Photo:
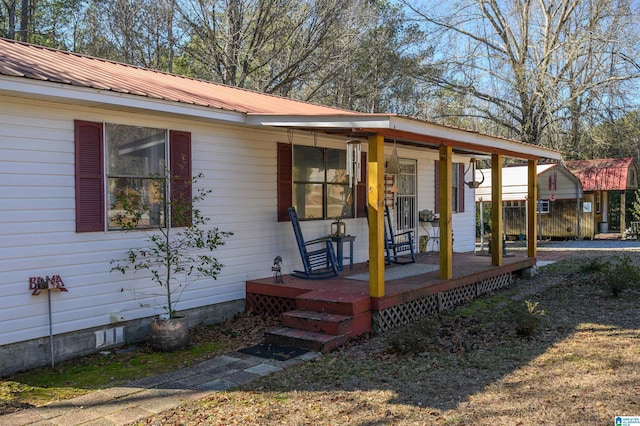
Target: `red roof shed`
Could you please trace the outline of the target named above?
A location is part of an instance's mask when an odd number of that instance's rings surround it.
[[[633,158],[618,158],[568,161],[564,164],[581,182],[584,191],[608,191],[617,190],[638,189],[637,169]]]

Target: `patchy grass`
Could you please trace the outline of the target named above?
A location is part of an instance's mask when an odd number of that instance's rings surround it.
[[[490,294],[472,301],[469,304],[459,307],[456,312],[461,316],[466,317],[473,317],[479,319],[489,319],[493,314],[491,307],[499,306],[509,301],[508,291],[500,292],[501,293]]]
[[[322,356],[312,362],[303,363],[229,391],[168,411],[139,423],[143,425],[279,425],[283,424],[346,425],[424,425],[557,424],[558,419],[567,424],[612,424],[615,415],[635,415],[640,412],[637,397],[640,392],[640,316],[637,309],[640,293],[633,287],[625,288],[619,298],[613,298],[605,285],[590,280],[591,271],[581,272],[580,268],[590,260],[560,262],[533,279],[519,281],[501,296],[493,295],[378,337],[359,341],[337,352]],[[545,315],[534,333],[522,336],[509,313],[515,306],[529,313],[544,309]],[[632,262],[639,263],[635,254]]]
[[[191,331],[189,347],[182,351],[166,353],[154,352],[147,345],[132,346],[111,351],[106,355],[97,354],[57,364],[54,370],[48,367],[32,370],[5,378],[0,381],[0,415],[27,407],[43,405],[52,401],[68,399],[85,394],[93,390],[120,385],[129,381],[192,365],[198,362],[254,344],[262,340],[265,327],[276,325],[274,320],[252,315],[243,315],[224,323],[195,329]]]

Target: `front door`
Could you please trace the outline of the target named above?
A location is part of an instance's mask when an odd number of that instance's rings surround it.
[[[417,236],[417,192],[416,188],[417,184],[417,164],[416,160],[408,159],[400,159],[400,174],[397,175],[397,190],[395,200],[396,225],[398,232],[409,231],[413,231]]]

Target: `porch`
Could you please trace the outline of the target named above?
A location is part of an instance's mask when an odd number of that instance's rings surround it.
[[[281,316],[282,326],[269,332],[266,337],[267,342],[329,352],[350,339],[370,331],[378,333],[406,324],[418,318],[449,309],[456,305],[507,286],[512,282],[512,273],[533,267],[537,260],[523,252],[505,255],[501,266],[493,266],[491,256],[483,256],[472,253],[453,253],[453,275],[451,279],[440,279],[439,274],[440,257],[434,252],[418,254],[414,264],[390,265],[385,268],[385,291],[382,297],[370,297],[369,266],[367,262],[355,264],[352,269],[345,268],[338,277],[321,280],[307,280],[285,275],[282,283],[274,283],[273,277],[246,281],[247,308],[264,315]]]

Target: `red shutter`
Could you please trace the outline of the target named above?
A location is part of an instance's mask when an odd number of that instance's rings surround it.
[[[277,150],[277,220],[280,222],[290,220],[288,212],[288,208],[292,206],[293,200],[292,201],[293,181],[292,170],[293,166],[292,149],[292,145],[285,143],[278,143]]]
[[[191,145],[191,134],[187,132],[171,130],[169,138],[170,156],[170,172],[171,176],[170,183],[170,192],[172,208],[172,213],[171,226],[177,227],[188,226],[191,222],[192,178]],[[175,207],[179,204],[180,208]]]
[[[75,188],[76,232],[82,232],[103,231],[105,224],[104,216],[105,212],[104,191],[103,146],[103,127],[102,123],[75,120]]]
[[[439,199],[440,177],[439,160],[435,160],[434,163],[435,163],[434,178],[435,185],[434,190],[435,197],[434,204],[434,213],[439,213]]]
[[[367,169],[368,165],[367,160],[367,155],[364,151],[361,154],[361,174],[360,181],[356,187],[356,217],[366,217],[367,193]]]
[[[458,168],[458,195],[457,212],[460,213],[464,212],[465,185],[465,180],[464,171],[465,167],[464,163],[459,163]]]

